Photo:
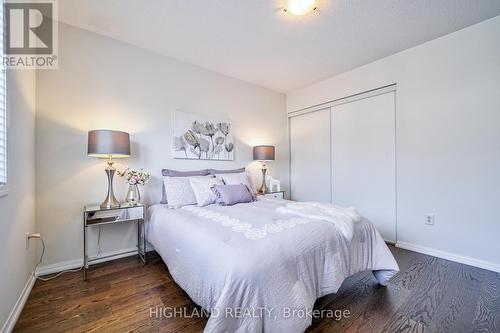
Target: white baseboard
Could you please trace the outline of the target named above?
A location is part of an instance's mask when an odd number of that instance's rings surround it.
[[[397,241],[396,247],[421,253],[452,261],[476,267],[500,273],[500,265],[470,257],[462,256],[447,252],[426,247],[409,243]]]
[[[27,300],[36,280],[34,274],[31,274],[26,284],[19,297],[7,319],[2,328],[0,332],[4,333],[8,333],[12,332],[17,321]]]
[[[83,263],[83,259],[79,259],[69,260],[57,263],[41,266],[39,266],[35,273],[36,273],[36,276],[40,276],[57,273],[63,271],[77,268],[82,267]],[[137,255],[131,251],[136,251],[136,246],[131,248],[123,249],[100,254],[101,256],[107,258],[97,259],[88,265],[93,265],[99,263],[113,260],[130,256]],[[154,250],[153,248],[148,245],[146,248],[147,252]],[[131,253],[122,254],[122,252],[127,252],[130,251]]]

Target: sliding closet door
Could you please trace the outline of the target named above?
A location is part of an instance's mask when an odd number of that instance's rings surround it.
[[[291,199],[298,201],[306,201],[331,202],[331,166],[330,143],[331,139],[330,134],[330,108],[296,116],[290,118],[290,145]]]
[[[396,242],[396,214],[395,163],[395,92],[389,92],[381,95],[375,96],[332,107],[331,121],[332,129],[332,201],[337,204],[356,207],[360,213],[373,222],[386,241]]]

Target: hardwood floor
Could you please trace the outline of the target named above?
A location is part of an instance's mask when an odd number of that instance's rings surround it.
[[[402,271],[392,279],[387,287],[382,287],[377,284],[371,273],[360,273],[346,280],[338,293],[326,296],[318,300],[315,305],[315,309],[350,310],[350,316],[337,321],[333,319],[314,320],[308,332],[453,332],[500,332],[500,274],[396,248],[390,246]],[[112,332],[138,331],[145,332],[201,332],[206,324],[206,318],[150,318],[150,308],[163,307],[187,308],[187,314],[200,310],[173,281],[160,257],[155,254],[149,256],[147,265],[143,266],[135,256],[93,266],[89,273],[89,282],[83,282],[81,272],[65,274],[54,280],[47,282],[37,281],[15,328],[14,332],[81,332],[85,331]]]

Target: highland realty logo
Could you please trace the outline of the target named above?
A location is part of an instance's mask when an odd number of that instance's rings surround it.
[[[58,64],[57,57],[57,5],[56,0],[34,0],[30,1],[18,0],[6,0],[3,4],[3,55],[2,64],[4,68],[45,69],[57,69]]]

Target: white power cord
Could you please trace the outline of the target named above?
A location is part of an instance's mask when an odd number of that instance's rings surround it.
[[[76,269],[62,271],[52,276],[44,278],[36,275],[36,271],[39,266],[42,262],[45,251],[45,246],[44,241],[42,237],[31,237],[34,238],[38,238],[41,240],[42,246],[42,252],[39,261],[36,265],[34,270],[33,273],[36,279],[43,281],[48,281],[53,279],[63,274],[63,273],[80,271],[83,267],[83,265]]]
[[[40,234],[34,234],[28,237],[29,239],[33,238],[37,238],[40,239],[42,246],[42,252],[40,258],[33,271],[33,274],[36,279],[43,281],[48,281],[56,278],[65,273],[73,272],[77,272],[81,270],[83,268],[83,264],[78,268],[66,270],[60,272],[52,276],[48,277],[41,277],[36,275],[36,271],[42,262],[45,251],[45,244],[43,239]],[[98,239],[97,246],[98,250],[96,255],[93,257],[98,257],[101,253],[100,241],[101,235],[101,226],[99,226],[98,231]]]
[[[100,238],[101,240],[101,225],[99,225],[98,227],[98,231],[97,248],[98,250],[96,255],[93,257],[98,257],[101,253]]]

